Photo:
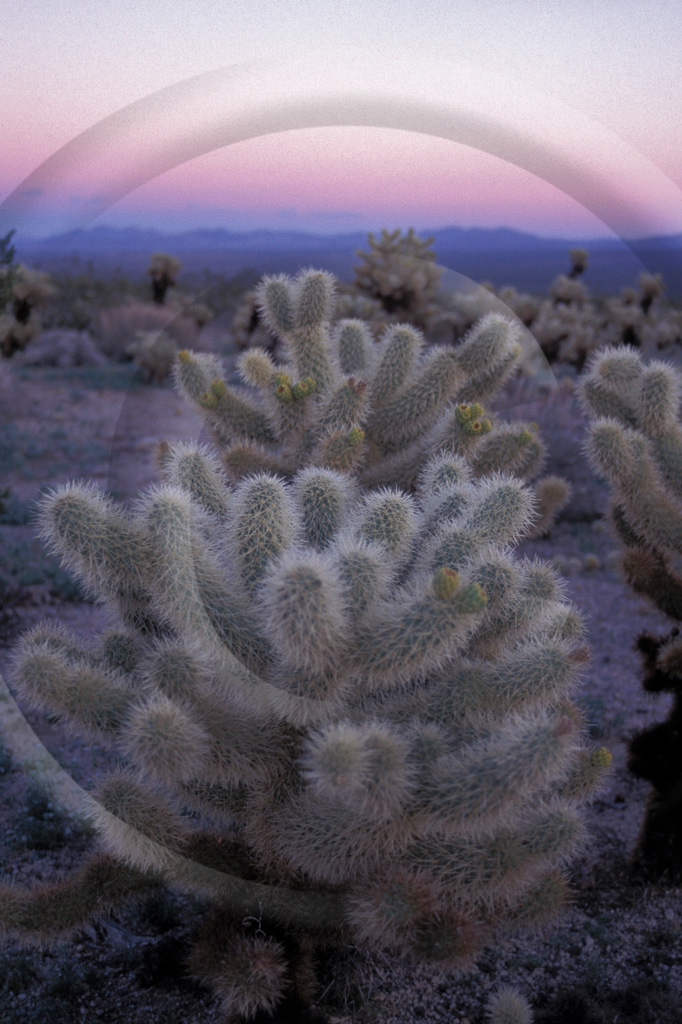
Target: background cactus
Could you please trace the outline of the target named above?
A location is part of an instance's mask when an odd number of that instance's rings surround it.
[[[679,570],[679,557],[682,553],[682,428],[679,411],[682,377],[674,366],[660,361],[645,365],[634,347],[608,348],[594,358],[581,386],[582,399],[591,421],[588,455],[596,471],[608,480],[612,491],[611,521],[623,548],[622,567],[629,584],[675,621],[682,620],[682,577]],[[667,721],[635,736],[630,743],[630,770],[654,785],[636,855],[639,864],[653,876],[666,872],[682,878],[682,745],[680,729],[682,718],[682,646],[676,626],[667,638],[639,637],[638,645],[646,667],[644,686],[647,691],[673,693],[674,701]]]
[[[570,363],[580,372],[594,351],[622,342],[640,348],[648,356],[657,355],[660,351],[678,344],[682,338],[682,313],[664,299],[664,283],[660,274],[640,274],[636,287],[623,288],[619,296],[603,298],[592,294],[583,276],[588,268],[589,255],[586,249],[569,249],[571,267],[567,274],[559,274],[551,284],[549,297],[532,296],[507,286],[499,289],[495,293],[530,330],[550,363]]]
[[[177,277],[182,267],[181,261],[169,254],[161,252],[157,252],[152,255],[147,272],[151,280],[153,302],[163,306],[169,288],[175,286],[177,282]]]
[[[561,866],[583,842],[580,806],[609,761],[606,753],[585,748],[579,714],[570,700],[576,669],[584,657],[580,619],[547,565],[513,558],[509,549],[533,522],[533,492],[509,475],[473,477],[463,456],[443,451],[428,458],[411,494],[394,487],[361,490],[352,474],[313,462],[283,477],[260,471],[229,485],[216,459],[200,447],[169,445],[163,455],[164,486],[149,488],[130,511],[116,506],[94,488],[74,483],[43,498],[42,532],[66,563],[111,610],[120,624],[84,645],[68,630],[46,623],[25,634],[16,653],[13,681],[24,700],[57,716],[77,731],[111,745],[121,764],[101,777],[88,807],[103,845],[74,879],[28,890],[0,885],[0,920],[8,933],[46,942],[159,881],[206,895],[214,905],[196,942],[190,969],[213,984],[228,1014],[268,1010],[290,993],[310,994],[314,957],[350,942],[384,948],[452,968],[464,967],[498,930],[528,926],[560,907],[565,889]],[[303,312],[279,289],[277,315],[282,324],[301,326],[300,371],[283,409],[312,395],[294,396],[307,368],[328,376],[322,415],[343,433],[363,395],[337,380],[316,318],[329,307],[310,287]],[[287,423],[304,451],[318,443],[306,415]],[[248,914],[260,921],[257,937],[243,930]],[[255,423],[238,407],[229,421]],[[386,384],[383,409],[396,399]]]
[[[9,358],[17,351],[22,351],[40,331],[41,323],[36,311],[57,291],[48,274],[32,270],[15,262],[15,248],[10,242],[15,231],[11,231],[0,240],[0,352],[5,358]]]
[[[133,356],[134,361],[146,374],[149,382],[161,383],[170,373],[176,358],[178,350],[175,340],[165,332],[161,331],[138,332],[137,340],[128,347],[128,353]]]
[[[356,299],[354,306],[349,294],[341,296],[342,315],[378,322],[378,313],[390,322],[405,318],[422,330],[429,342],[448,343],[459,340],[471,325],[494,306],[490,300],[500,299],[531,332],[549,361],[573,364],[580,371],[591,353],[601,347],[621,341],[653,353],[679,342],[682,337],[682,314],[663,300],[664,284],[660,274],[640,274],[636,287],[624,289],[619,297],[606,299],[593,295],[583,277],[588,267],[589,255],[585,248],[569,249],[570,270],[554,279],[546,297],[527,294],[507,286],[497,289],[487,284],[472,294],[451,293],[440,281],[443,269],[435,263],[435,254],[430,248],[433,239],[421,239],[411,231],[405,235],[383,230],[380,240],[371,234],[368,252],[358,251],[364,261],[356,267],[355,293],[378,308],[362,310]]]
[[[404,235],[398,228],[392,232],[383,229],[379,238],[372,233],[368,235],[369,249],[356,251],[362,262],[355,268],[355,286],[358,292],[378,301],[388,313],[397,313],[406,319],[416,322],[426,315],[428,305],[435,295],[441,278],[442,270],[435,262],[435,254],[430,247],[434,238],[421,239],[411,227]]]
[[[305,465],[351,473],[362,487],[397,486],[413,491],[426,457],[442,450],[466,458],[475,477],[503,470],[529,481],[537,477],[546,453],[535,427],[516,423],[494,423],[484,408],[516,370],[521,352],[518,329],[509,318],[490,312],[477,323],[458,346],[426,346],[423,332],[407,322],[387,325],[378,345],[367,322],[357,319],[333,320],[336,280],[328,273],[309,269],[293,279],[283,275],[264,278],[257,291],[262,319],[280,340],[285,362],[275,363],[266,349],[252,348],[243,353],[238,366],[248,390],[227,384],[215,356],[182,351],[175,368],[179,391],[202,410],[222,450],[223,465],[233,482],[254,471],[278,472],[288,478]],[[568,486],[553,478],[536,486],[540,507],[538,528],[545,531],[568,498]]]
[[[407,232],[383,230],[379,238],[370,232],[368,250],[356,250],[361,261],[355,268],[355,281],[352,287],[342,287],[339,299],[340,314],[344,317],[356,317],[377,325],[383,322],[397,323],[406,320],[421,329],[430,343],[450,343],[461,339],[466,331],[486,310],[479,310],[471,316],[471,297],[449,292],[441,283],[444,268],[436,263],[432,248],[433,238],[420,238],[411,227]]]

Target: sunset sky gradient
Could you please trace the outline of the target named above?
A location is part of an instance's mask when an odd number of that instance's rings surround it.
[[[202,227],[291,229],[336,232],[382,227],[507,226],[540,234],[579,237],[681,233],[682,229],[682,60],[682,5],[670,2],[517,0],[484,0],[465,3],[368,0],[363,4],[237,0],[232,3],[111,0],[103,9],[82,0],[4,0],[2,22],[3,88],[0,92],[3,158],[0,174],[0,226],[39,235],[95,223],[152,226],[171,231]]]

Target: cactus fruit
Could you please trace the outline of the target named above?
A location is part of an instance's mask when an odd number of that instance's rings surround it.
[[[287,479],[262,471],[229,485],[216,459],[200,446],[169,446],[161,456],[167,483],[149,488],[129,512],[117,507],[92,487],[70,484],[43,498],[43,536],[123,623],[87,644],[49,622],[25,633],[14,656],[13,683],[24,700],[114,749],[120,763],[101,777],[88,806],[103,848],[73,880],[31,889],[0,885],[0,922],[10,934],[45,942],[159,882],[205,895],[214,906],[192,954],[191,971],[214,986],[226,1013],[252,1014],[273,1008],[312,968],[313,954],[352,943],[368,944],[455,969],[466,966],[498,928],[525,927],[558,909],[565,886],[560,867],[584,841],[580,807],[608,762],[585,748],[579,713],[569,699],[583,653],[581,624],[549,566],[512,557],[511,547],[533,522],[534,498],[528,486],[502,473],[477,479],[461,456],[440,452],[428,458],[411,494],[394,487],[361,490],[350,473],[305,464]],[[322,411],[346,428],[345,411],[353,396],[340,397],[333,364],[317,344],[327,281],[320,277],[306,294],[305,315],[277,282],[278,322],[303,326],[319,373],[327,368],[330,376]],[[242,927],[249,915],[260,922],[256,935]],[[302,350],[297,376],[313,368]],[[200,366],[187,388],[203,388]],[[104,876],[106,899],[92,888]],[[399,388],[384,391],[386,409]]]
[[[594,469],[610,483],[612,496],[611,517],[613,528],[625,551],[620,560],[627,582],[676,622],[682,621],[682,580],[677,563],[682,552],[682,426],[679,409],[682,377],[676,368],[660,360],[645,365],[635,348],[607,348],[596,356],[588,368],[581,389],[582,400],[591,421],[587,452]],[[682,877],[682,741],[680,737],[682,670],[677,626],[668,637],[656,639],[644,634],[637,640],[646,670],[644,688],[651,692],[669,692],[675,696],[668,720],[636,735],[630,742],[629,767],[634,774],[654,784],[635,855],[636,863],[653,878],[666,873],[677,878]]]
[[[352,474],[361,487],[396,486],[413,491],[427,456],[442,450],[466,457],[476,478],[503,470],[531,482],[538,474],[545,457],[545,448],[534,427],[515,423],[494,423],[482,404],[491,400],[515,370],[520,353],[517,328],[511,320],[492,312],[480,320],[458,346],[426,346],[422,332],[408,322],[387,325],[379,344],[374,342],[370,323],[357,319],[333,320],[336,283],[331,274],[308,269],[293,279],[283,275],[264,278],[256,290],[262,319],[281,341],[285,362],[277,365],[265,349],[249,349],[240,356],[239,369],[246,388],[228,386],[214,357],[182,351],[174,369],[179,391],[204,413],[221,448],[224,468],[233,482],[253,471],[275,472],[290,479],[304,466]],[[536,483],[540,509],[537,529],[544,532],[568,498],[568,486],[555,477]]]

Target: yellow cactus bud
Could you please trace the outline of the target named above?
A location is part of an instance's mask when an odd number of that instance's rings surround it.
[[[177,357],[179,361],[186,364],[190,362],[191,358],[190,352],[186,349],[184,349],[179,351]]]
[[[613,757],[612,753],[605,747],[601,747],[591,753],[591,760],[593,765],[598,768],[605,768],[609,767],[612,761]]]
[[[433,579],[433,589],[435,596],[441,599],[446,599],[450,598],[457,588],[459,583],[459,577],[457,572],[450,568],[442,567],[435,571]]]
[[[227,392],[227,385],[222,379],[216,378],[211,383],[211,391],[216,398],[221,398],[225,396]]]
[[[217,399],[214,393],[206,391],[202,393],[199,399],[201,406],[207,409],[215,409],[217,406]]]
[[[289,375],[285,373],[277,373],[274,378],[275,390],[275,395],[279,401],[286,402],[286,403],[291,402],[293,398],[291,386],[291,381]]]
[[[479,584],[470,584],[465,588],[458,591],[458,603],[460,611],[464,614],[472,614],[482,610],[487,605],[487,596]]]

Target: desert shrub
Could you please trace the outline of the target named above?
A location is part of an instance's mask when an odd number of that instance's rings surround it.
[[[124,361],[131,358],[129,349],[139,333],[164,332],[173,338],[179,347],[190,347],[196,345],[198,336],[198,327],[194,320],[183,315],[179,309],[172,305],[159,306],[134,300],[130,300],[121,305],[109,307],[99,312],[94,329],[95,339],[99,349],[109,358]]]

